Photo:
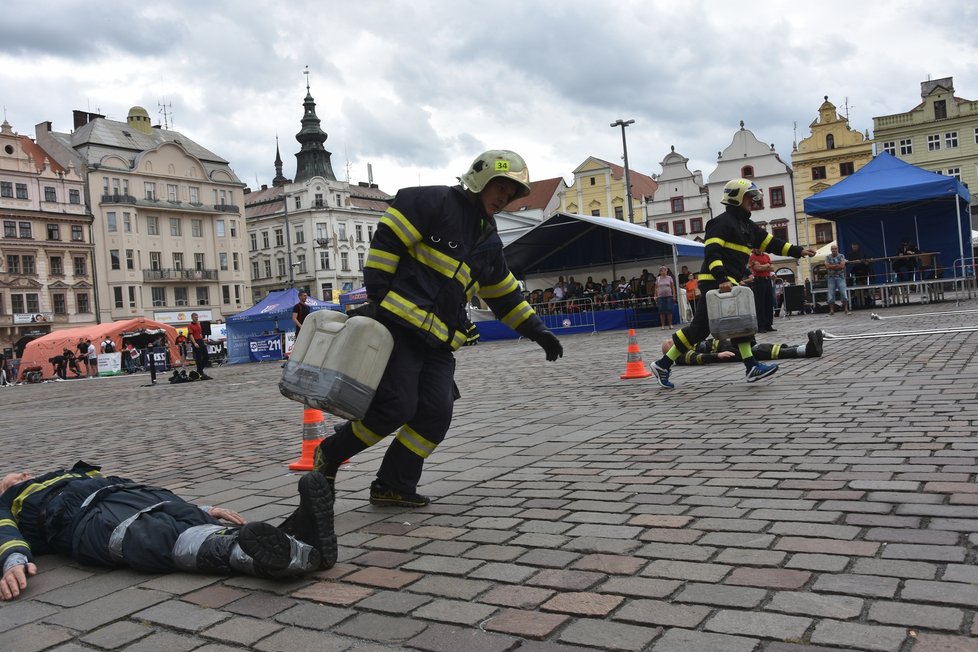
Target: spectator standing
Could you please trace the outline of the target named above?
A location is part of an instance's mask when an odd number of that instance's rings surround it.
[[[311,309],[307,302],[308,297],[307,293],[303,291],[299,291],[298,296],[298,301],[293,307],[291,317],[293,323],[295,327],[295,333],[297,339],[301,328],[302,324],[305,319],[310,313]]]
[[[681,270],[677,278],[678,285],[684,288],[690,277],[688,266],[682,264]]]
[[[683,284],[686,294],[686,298],[690,308],[691,313],[695,318],[697,301],[699,297],[700,293],[697,279],[695,274],[687,274],[687,281]]]
[[[101,343],[101,349],[102,353],[112,353],[116,351],[115,344],[111,337],[107,333]]]
[[[655,280],[655,297],[660,320],[660,328],[664,330],[673,328],[673,303],[675,294],[673,278],[668,273],[668,268],[662,265],[659,269],[659,273]]]
[[[83,338],[80,338],[76,346],[77,354],[76,359],[85,365],[85,375],[87,378],[90,374],[88,368],[88,346]]]
[[[829,307],[830,315],[834,315],[837,302],[841,302],[847,315],[851,314],[846,282],[846,258],[840,253],[836,244],[832,244],[830,248],[830,255],[826,257],[825,262],[827,273],[827,299]]]
[[[212,378],[205,373],[205,368],[209,360],[209,356],[207,348],[207,343],[203,337],[202,326],[199,322],[199,317],[198,313],[192,313],[191,318],[191,322],[188,326],[188,340],[193,348],[194,358],[196,364],[198,377],[203,380]]]
[[[88,372],[88,377],[93,378],[98,376],[98,354],[95,345],[89,340],[85,340]]]
[[[906,282],[912,280],[918,265],[917,254],[921,253],[909,238],[905,238],[896,252],[898,257],[893,261],[893,270],[896,272],[898,280]]]
[[[774,266],[769,255],[758,248],[754,248],[748,260],[748,266],[753,276],[753,290],[758,329],[759,333],[772,332],[776,330],[773,326],[773,290],[772,279]]]

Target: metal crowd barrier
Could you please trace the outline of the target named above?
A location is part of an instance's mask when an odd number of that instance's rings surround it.
[[[551,331],[556,331],[570,329],[590,328],[591,332],[596,332],[596,322],[594,316],[594,301],[589,298],[576,298],[574,299],[531,304],[531,306],[537,314],[544,317]],[[553,317],[547,320],[547,314]]]

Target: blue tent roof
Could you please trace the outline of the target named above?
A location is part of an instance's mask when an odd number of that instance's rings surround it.
[[[860,208],[873,207],[931,199],[950,198],[956,195],[970,204],[970,193],[957,179],[927,171],[905,162],[883,151],[854,174],[825,190],[804,200],[804,211],[811,216],[824,217],[828,214]]]
[[[274,320],[285,315],[291,315],[292,309],[298,301],[298,290],[293,288],[270,293],[259,303],[238,314],[228,318],[227,322],[231,324],[239,322],[265,320]],[[307,298],[307,303],[313,311],[321,309],[342,310],[338,304],[319,301],[311,296]]]

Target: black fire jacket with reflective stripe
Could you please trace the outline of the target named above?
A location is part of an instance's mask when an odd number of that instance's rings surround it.
[[[798,258],[802,255],[803,248],[775,237],[750,220],[750,213],[741,207],[728,207],[726,211],[706,222],[704,260],[700,273],[697,277],[703,292],[717,287],[720,283],[727,282],[736,285],[746,276],[749,257],[753,248],[773,254]]]
[[[466,342],[466,304],[477,293],[500,320],[525,337],[533,338],[546,329],[542,321],[523,298],[516,280],[506,265],[494,219],[460,187],[433,186],[402,189],[398,192],[375,232],[364,268],[364,279],[368,297],[378,305],[378,319],[407,327],[432,347],[456,350]]]
[[[106,486],[130,483],[127,479],[102,476],[98,467],[79,461],[69,470],[54,471],[12,486],[0,496],[0,568],[11,553],[22,553],[30,562],[34,555],[56,552],[69,555],[72,551],[72,534],[75,519],[80,512],[81,504],[89,495]]]

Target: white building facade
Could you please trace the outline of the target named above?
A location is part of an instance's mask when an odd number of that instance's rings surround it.
[[[689,159],[676,152],[674,145],[661,162],[662,174],[653,177],[658,185],[652,198],[646,204],[647,226],[662,232],[683,236],[690,239],[702,241],[706,222],[710,219],[709,196],[700,169],[692,172],[687,168]]]

